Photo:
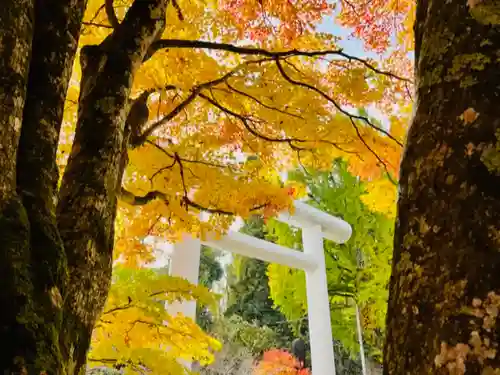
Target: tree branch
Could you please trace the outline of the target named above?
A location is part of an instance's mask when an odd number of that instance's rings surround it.
[[[86,21],[82,22],[83,25],[88,26],[100,27],[101,28],[113,29],[114,28],[110,25],[103,24],[97,23],[90,21]]]
[[[173,158],[174,162],[170,167],[176,164],[179,166],[184,193],[181,201],[187,208],[189,207],[212,214],[217,214],[233,216],[236,212],[215,208],[205,207],[195,202],[188,197],[188,193],[185,181],[183,161],[177,153],[171,154],[157,145],[153,144],[165,152],[168,156]],[[151,191],[141,196],[135,195],[129,191],[122,187],[119,196],[120,199],[126,203],[137,206],[141,205],[145,205],[156,199],[163,200],[168,206],[169,200],[166,194],[157,190]],[[250,211],[257,211],[267,206],[267,203],[253,207]]]
[[[257,98],[247,93],[237,89],[229,84],[229,82],[225,82],[226,86],[231,90],[242,96],[244,96],[252,100],[260,105],[265,108],[276,111],[283,114],[303,120],[305,118],[299,115],[288,112],[272,106],[267,105]]]
[[[365,123],[372,128],[388,137],[390,139],[402,147],[404,145],[395,138],[387,131],[374,124],[366,117],[352,114],[344,109],[331,97],[325,93],[321,90],[310,84],[303,82],[295,80],[288,75],[281,64],[279,59],[276,59],[276,64],[281,74],[285,80],[292,84],[303,87],[315,92],[324,98],[329,102],[341,113],[348,117],[352,120],[360,120]]]
[[[185,108],[196,99],[202,90],[215,86],[226,81],[240,71],[244,67],[253,64],[259,64],[263,62],[272,61],[269,59],[262,59],[258,60],[253,60],[245,62],[239,65],[219,78],[196,85],[190,91],[190,93],[187,97],[165,116],[148,127],[142,134],[138,140],[138,144],[143,144],[150,135],[157,129],[169,121],[170,121],[176,116]]]
[[[308,142],[315,143],[313,142],[323,143],[327,144],[336,148],[340,151],[346,151],[336,143],[328,140],[320,139],[322,140],[309,140],[291,137],[279,138],[271,137],[264,134],[258,131],[254,127],[250,125],[251,120],[247,117],[241,114],[235,112],[225,107],[213,98],[211,98],[204,94],[200,93],[199,96],[204,99],[223,112],[229,115],[238,119],[248,131],[250,133],[254,136],[269,142],[283,143],[287,143],[291,149],[296,151],[300,151],[311,150],[306,147],[299,146],[296,144],[304,144]]]
[[[210,167],[219,168],[225,168],[232,169],[234,172],[233,165],[229,164],[221,164],[210,162],[203,160],[197,160],[187,159],[180,156],[178,156],[179,160],[186,163],[200,164],[203,165]],[[166,155],[171,158],[175,160],[175,156],[169,152],[159,145],[149,140],[145,141],[152,145]]]
[[[270,51],[265,49],[250,47],[243,47],[225,43],[221,43],[197,40],[169,39],[161,39],[153,43],[149,52],[150,56],[156,51],[167,48],[193,48],[213,50],[220,50],[245,55],[254,55],[263,56],[275,59],[295,56],[314,57],[333,55],[344,58],[349,61],[355,61],[360,63],[372,71],[378,74],[385,75],[391,78],[408,82],[412,81],[406,78],[400,77],[388,71],[380,70],[366,60],[346,53],[341,49],[314,51],[304,51],[295,49],[284,51]]]
[[[238,119],[250,133],[256,137],[270,142],[287,143],[295,149],[299,147],[293,145],[293,142],[302,143],[307,141],[299,139],[291,138],[278,138],[270,137],[257,131],[254,127],[250,126],[248,118],[227,108],[223,106],[218,102],[214,99],[200,93],[199,96],[204,99],[217,108],[223,112],[229,115]]]
[[[361,134],[358,127],[353,119],[351,118],[350,120],[352,125],[354,128],[357,135],[357,136],[370,153],[375,156],[375,157],[382,165],[390,182],[394,184],[395,185],[397,185],[397,183],[393,178],[390,172],[389,172],[387,164],[383,161],[380,157],[367,143]]]
[[[187,190],[185,182],[184,171],[184,167],[181,161],[176,153],[177,160],[180,170],[181,180],[183,185],[184,191],[183,202],[188,208],[188,206],[208,213],[233,216],[236,213],[229,211],[220,209],[212,208],[205,207],[192,201],[188,196]],[[250,209],[250,212],[256,211],[261,209],[267,206],[269,204],[262,204],[264,205],[259,205]]]
[[[165,201],[168,206],[169,201],[164,193],[157,191],[151,191],[147,193],[147,194],[143,196],[139,196],[135,195],[129,191],[122,187],[120,192],[119,199],[128,204],[136,206],[145,205],[152,201],[156,199],[160,199]]]
[[[113,3],[115,2],[112,0],[105,0],[105,9],[107,18],[109,23],[110,23],[111,27],[115,29],[119,27],[120,23],[118,19],[114,10]]]

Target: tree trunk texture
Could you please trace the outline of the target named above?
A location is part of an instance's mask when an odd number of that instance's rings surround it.
[[[415,28],[416,84],[417,94],[415,113],[409,132],[402,162],[393,265],[390,289],[384,362],[384,375],[426,375],[430,374],[469,375],[500,375],[500,325],[498,321],[500,308],[500,30],[498,22],[500,6],[498,0],[418,0]]]
[[[82,47],[81,51],[82,77],[76,133],[70,157],[59,188],[56,155],[65,99],[76,53],[86,0],[1,0],[0,20],[0,275],[0,342],[4,344],[0,353],[0,373],[46,374],[79,374],[84,368],[93,327],[104,305],[110,283],[117,198],[126,164],[129,132],[125,125],[130,106],[129,95],[135,73],[145,58],[148,48],[165,27],[165,13],[167,2],[163,0],[136,0],[128,10],[126,17],[100,45]]]

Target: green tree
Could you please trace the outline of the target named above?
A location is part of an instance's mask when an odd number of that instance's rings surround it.
[[[359,305],[361,311],[363,330],[367,349],[370,356],[380,360],[385,319],[387,292],[386,284],[389,280],[393,230],[393,220],[370,210],[361,199],[366,192],[364,185],[358,178],[349,173],[347,165],[340,161],[336,161],[331,172],[313,172],[298,171],[289,174],[289,179],[301,182],[308,186],[309,202],[322,210],[345,220],[353,226],[352,238],[345,244],[339,245],[325,240],[325,249],[328,283],[330,297],[333,337],[342,343],[343,348],[353,355],[359,354],[359,347],[356,335],[356,321],[355,304]],[[304,272],[273,264],[268,269],[272,299],[289,320],[297,320],[307,315],[307,303]],[[277,243],[293,248],[301,249],[301,231],[272,219],[267,225],[269,237]]]
[[[216,282],[220,281],[224,275],[224,271],[223,267],[218,259],[220,255],[218,251],[203,245],[201,251],[199,274],[199,284],[200,284],[211,290]],[[205,306],[199,306],[198,304],[197,309],[196,321],[205,331],[209,331],[214,320],[212,312]]]
[[[286,318],[279,310],[274,307],[274,303],[270,296],[267,273],[268,263],[257,259],[234,255],[232,264],[228,268],[228,286],[227,284],[228,301],[227,308],[224,314],[227,316],[237,315],[247,322],[254,323],[262,327],[268,327],[276,332],[278,339],[278,347],[288,347],[293,339],[293,333]],[[266,238],[265,228],[263,219],[257,216],[253,216],[245,222],[241,232],[262,239]]]
[[[204,286],[208,288],[212,288],[216,282],[220,281],[224,274],[224,270],[222,265],[218,259],[221,256],[219,251],[203,245],[201,249],[200,265],[199,272],[199,283]]]
[[[289,350],[293,339],[297,337],[303,338],[309,348],[309,337],[307,311],[300,310],[300,314],[294,315],[294,320],[290,320],[279,310],[280,306],[275,306],[270,294],[269,279],[267,275],[269,264],[258,260],[239,256],[235,256],[233,262],[229,268],[228,282],[229,286],[229,306],[225,314],[238,321],[253,322],[265,330],[259,335],[252,333],[252,337],[270,337],[265,334],[270,328],[275,334],[275,340],[261,340],[260,348],[266,349],[277,348]],[[351,359],[352,354],[345,349],[340,341],[335,339],[336,367],[339,372],[348,375],[361,375],[361,369],[359,361]],[[275,231],[274,222],[270,221],[267,226],[261,217],[255,216],[245,222],[242,232],[262,239],[273,240],[273,236],[268,233],[268,229]],[[289,246],[295,247],[298,243],[297,233],[292,231],[283,236],[282,240]],[[290,285],[286,293],[292,298],[296,290],[296,286]],[[249,345],[243,340],[239,341],[244,345]],[[308,362],[311,359],[308,352]],[[270,346],[271,342],[275,346]]]

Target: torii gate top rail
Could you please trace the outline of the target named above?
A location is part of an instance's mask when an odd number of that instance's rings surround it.
[[[328,214],[301,201],[294,201],[295,211],[293,215],[287,213],[283,213],[278,216],[278,220],[287,224],[301,228],[307,228],[317,226],[321,227],[323,237],[328,239],[337,243],[344,243],[349,240],[352,234],[352,227],[348,223],[341,219]]]
[[[236,253],[246,256],[301,269],[306,272],[306,280],[312,368],[314,375],[335,375],[334,356],[328,291],[323,242],[323,237],[339,243],[344,243],[351,237],[352,229],[350,225],[344,221],[323,212],[300,201],[295,201],[295,214],[284,213],[278,216],[278,220],[302,229],[303,252],[288,248],[255,238],[242,233],[231,231],[219,239],[211,239],[203,241],[186,236],[182,242],[174,244],[171,256],[170,271],[172,275],[183,277],[193,283],[198,283],[198,278],[201,244]],[[180,312],[195,319],[196,305],[191,302],[186,302],[180,305],[172,305],[168,307],[172,313]]]

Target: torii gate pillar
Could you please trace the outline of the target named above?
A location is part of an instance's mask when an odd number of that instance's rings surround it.
[[[180,276],[196,286],[198,284],[199,276],[199,271],[201,252],[201,244],[200,240],[188,235],[184,235],[182,241],[178,242],[173,245],[173,250],[170,256],[170,265],[169,274],[173,276]],[[195,320],[196,316],[196,301],[186,301],[184,302],[176,302],[169,305],[168,308],[169,313],[173,315],[180,313]]]
[[[323,244],[323,236],[321,227],[317,226],[306,228],[302,228],[303,251],[316,261],[317,267],[313,270],[306,270],[306,289],[308,308],[309,335],[311,350],[311,363],[313,368],[314,374],[335,375],[335,365],[331,323],[329,299],[325,260]]]
[[[237,232],[231,232],[219,239],[202,241],[208,246],[269,262],[279,263],[291,267],[302,269],[306,272],[306,279],[312,371],[314,375],[336,375],[335,366],[327,278],[323,242],[323,237],[339,243],[345,243],[353,233],[350,225],[341,219],[331,216],[302,202],[295,202],[295,215],[284,214],[279,216],[278,220],[302,228],[303,252],[284,247]],[[183,277],[196,285],[198,281],[201,241],[186,235],[182,241],[173,245],[173,252],[171,260],[171,275]],[[169,311],[174,314],[180,312],[189,317],[195,319],[196,309],[195,301],[167,306]]]

